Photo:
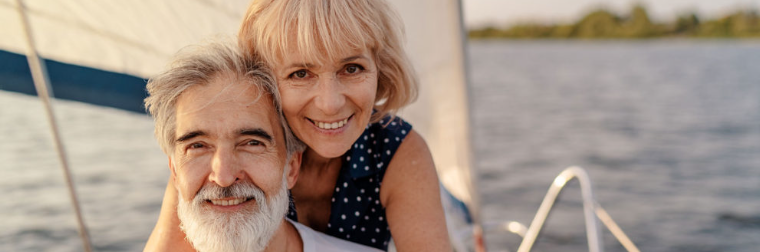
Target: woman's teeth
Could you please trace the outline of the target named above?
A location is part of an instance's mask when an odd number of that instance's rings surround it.
[[[228,206],[237,205],[242,203],[246,201],[246,199],[244,198],[235,198],[237,199],[225,200],[209,200],[211,201],[213,205],[224,206]]]
[[[314,124],[318,127],[322,129],[326,129],[328,130],[333,129],[337,129],[343,127],[346,123],[347,125],[348,118],[338,122],[329,123],[314,121]]]

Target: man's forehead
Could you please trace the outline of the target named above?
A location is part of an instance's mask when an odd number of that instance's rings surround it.
[[[269,95],[257,85],[236,77],[232,77],[224,75],[218,75],[210,80],[208,83],[193,85],[181,93],[178,99],[178,103],[184,100],[192,100],[192,104],[202,108],[207,104],[214,102],[235,102],[243,104],[252,104],[261,99],[266,99]]]
[[[274,106],[269,95],[261,92],[256,85],[239,81],[231,82],[226,79],[217,79],[205,85],[197,85],[188,89],[180,95],[176,105],[177,133],[181,135],[183,131],[200,130],[211,127],[209,130],[223,129],[229,132],[216,132],[219,133],[236,133],[242,129],[261,128],[272,133],[278,132],[279,119],[276,115]]]

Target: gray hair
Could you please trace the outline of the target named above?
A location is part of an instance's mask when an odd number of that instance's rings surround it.
[[[182,49],[175,57],[168,70],[149,80],[146,87],[149,95],[144,101],[146,109],[155,120],[155,135],[164,153],[170,156],[172,155],[176,136],[176,103],[181,94],[189,88],[198,85],[206,85],[223,73],[240,80],[248,82],[271,96],[283,131],[288,159],[292,153],[303,151],[304,146],[292,133],[282,112],[281,102],[275,79],[271,72],[255,53],[241,50],[236,43],[226,40],[220,40],[201,45],[192,46]]]

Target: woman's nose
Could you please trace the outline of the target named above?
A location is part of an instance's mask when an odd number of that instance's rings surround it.
[[[332,76],[325,78],[320,78],[318,86],[317,94],[315,98],[315,106],[327,115],[331,115],[339,113],[343,106],[345,105],[346,99],[343,85],[337,77]]]
[[[226,149],[219,149],[215,154],[211,166],[212,171],[209,175],[209,180],[213,182],[222,187],[227,187],[233,184],[238,180],[243,180],[243,170],[239,167],[233,154],[232,150]]]

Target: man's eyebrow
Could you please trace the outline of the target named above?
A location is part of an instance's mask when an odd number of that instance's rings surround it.
[[[256,136],[263,138],[270,143],[273,139],[273,137],[266,131],[260,128],[254,128],[252,129],[244,129],[240,130],[239,134],[241,135],[245,135]]]
[[[192,131],[181,136],[176,139],[175,142],[178,143],[186,141],[199,136],[203,136],[207,134],[206,133],[202,131],[198,130],[194,131]]]

